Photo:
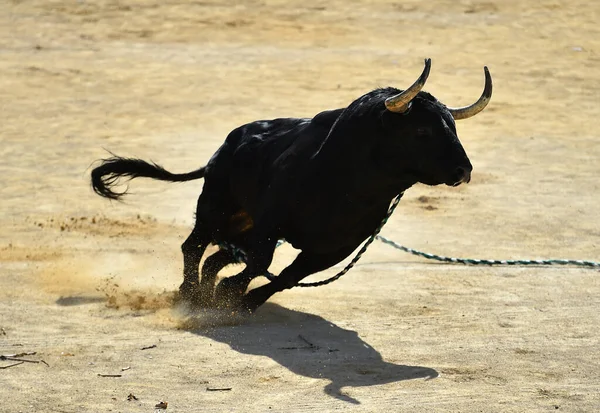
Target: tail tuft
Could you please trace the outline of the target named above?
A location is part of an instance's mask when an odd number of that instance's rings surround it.
[[[121,178],[125,178],[129,180],[139,177],[146,177],[165,181],[176,182],[182,182],[204,177],[205,166],[199,169],[188,173],[180,174],[174,174],[166,170],[156,163],[151,163],[135,158],[127,158],[116,156],[110,158],[102,160],[101,165],[93,169],[91,173],[91,184],[94,192],[103,197],[115,200],[119,200],[127,193],[127,189],[121,192],[114,191],[113,188],[119,184]]]

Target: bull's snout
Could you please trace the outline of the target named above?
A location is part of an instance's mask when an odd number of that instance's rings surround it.
[[[453,186],[457,186],[461,184],[462,183],[469,183],[471,179],[471,176],[472,166],[470,165],[466,166],[460,166],[456,168],[455,172],[456,180]]]

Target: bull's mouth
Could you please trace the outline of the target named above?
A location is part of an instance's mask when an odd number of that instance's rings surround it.
[[[457,187],[464,183],[464,184],[468,184],[470,182],[470,178],[468,179],[463,179],[456,181],[451,181],[451,183],[447,183],[448,186]]]
[[[422,176],[418,181],[426,185],[433,186],[444,184],[452,187],[456,187],[462,184],[468,184],[471,180],[471,176],[470,171],[463,171],[465,172],[456,173],[450,178],[443,179],[437,178],[434,175]]]
[[[454,187],[455,187],[459,186],[464,183],[464,184],[468,184],[470,181],[470,177],[466,178],[464,178],[454,182],[454,183],[448,185]]]
[[[456,187],[462,184],[463,183],[468,184],[471,180],[471,171],[472,170],[460,167],[456,171],[454,179],[450,183],[446,184],[450,186]]]

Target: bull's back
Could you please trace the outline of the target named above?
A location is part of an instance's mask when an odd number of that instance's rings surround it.
[[[253,122],[238,128],[228,140],[230,145],[236,145],[232,155],[231,171],[229,186],[232,194],[244,209],[254,215],[263,205],[267,198],[277,202],[269,192],[274,190],[275,186],[284,187],[289,191],[293,191],[298,173],[306,167],[311,157],[319,148],[325,139],[337,116],[336,111],[331,111],[318,115],[312,119],[302,119],[292,118]],[[278,191],[277,195],[286,196]]]

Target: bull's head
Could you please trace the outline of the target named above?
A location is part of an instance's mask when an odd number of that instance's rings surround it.
[[[424,70],[418,80],[409,88],[385,99],[385,110],[382,115],[382,122],[385,130],[384,137],[379,153],[379,160],[384,168],[390,172],[396,172],[404,176],[412,176],[415,181],[430,185],[444,184],[454,186],[470,182],[472,166],[458,138],[454,121],[471,117],[483,110],[490,100],[492,93],[492,80],[488,70],[485,66],[485,86],[483,94],[474,104],[460,108],[448,108],[431,95],[421,91],[430,72],[431,60],[426,58]]]

